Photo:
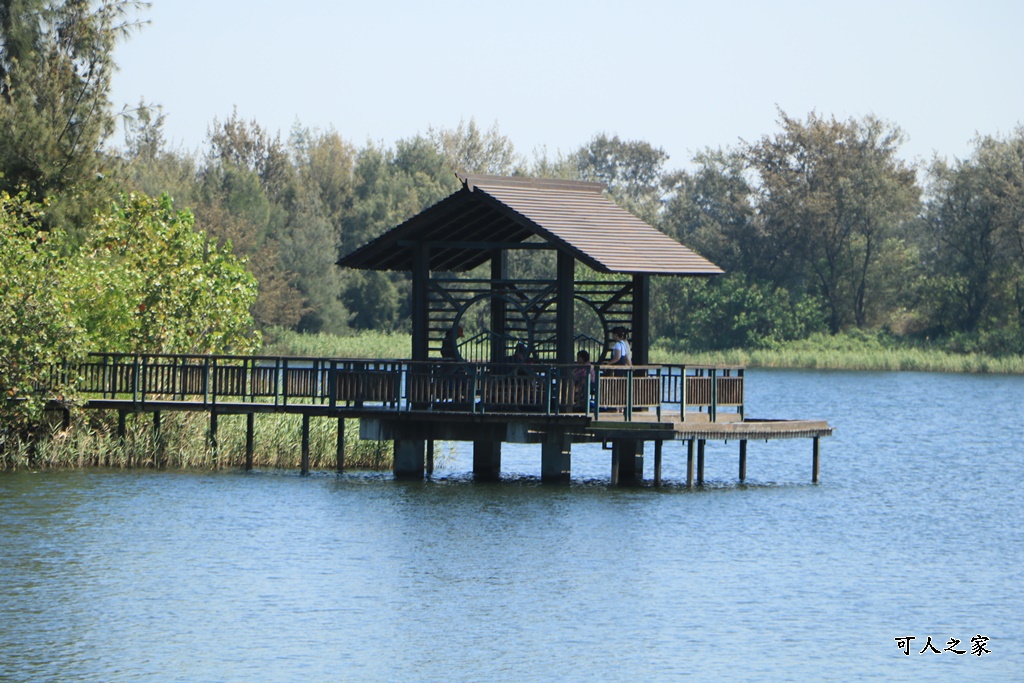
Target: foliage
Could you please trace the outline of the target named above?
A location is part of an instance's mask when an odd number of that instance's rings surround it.
[[[252,319],[248,309],[256,297],[256,281],[232,252],[229,244],[222,248],[208,242],[204,234],[195,231],[191,213],[175,210],[168,195],[156,198],[135,194],[126,196],[108,212],[97,217],[96,226],[74,262],[73,296],[93,348],[137,353],[201,353],[248,352],[259,347],[259,338],[252,336]]]
[[[11,436],[21,435],[38,423],[45,405],[45,397],[36,392],[36,387],[45,386],[55,395],[63,395],[70,400],[73,396],[73,383],[50,371],[64,361],[75,361],[84,351],[84,331],[71,311],[77,304],[67,285],[70,278],[69,258],[64,254],[67,241],[64,233],[56,229],[46,233],[38,229],[45,213],[45,207],[29,203],[26,192],[13,197],[0,190],[0,284],[0,391],[0,452]]]
[[[891,286],[884,282],[885,273],[877,272],[878,256],[887,240],[898,239],[905,224],[916,215],[919,193],[914,169],[895,157],[903,136],[899,128],[871,117],[843,122],[810,114],[804,123],[779,112],[783,131],[772,137],[766,136],[745,150],[745,159],[757,176],[755,204],[764,238],[761,245],[780,260],[780,272],[789,272],[787,286],[804,286],[820,295],[828,308],[830,330],[834,333],[851,324],[861,327],[878,320],[878,310],[888,303],[879,300],[881,288]]]
[[[110,192],[103,180],[105,168],[101,147],[114,128],[115,118],[109,96],[111,79],[116,67],[112,56],[115,44],[140,25],[132,17],[149,3],[132,0],[62,0],[10,0],[0,8],[0,136],[0,188],[12,193],[24,189],[32,201],[50,200],[51,207],[44,219],[46,227],[62,224],[74,230]]]
[[[1024,127],[1020,127],[1008,138],[983,137],[976,140],[974,153],[968,159],[950,164],[938,159],[931,167],[932,186],[926,212],[926,230],[923,239],[926,248],[930,298],[926,301],[938,334],[1004,340],[993,345],[982,343],[984,347],[1000,347],[1015,353],[1024,353],[1020,340],[1024,319]]]
[[[819,303],[813,298],[793,298],[783,289],[774,287],[769,283],[749,282],[742,274],[724,276],[712,281],[700,280],[674,280],[657,285],[671,289],[671,296],[656,297],[656,309],[651,313],[655,324],[651,336],[673,338],[684,349],[695,351],[741,348],[747,349],[776,348],[784,342],[805,337],[824,328],[824,317]]]

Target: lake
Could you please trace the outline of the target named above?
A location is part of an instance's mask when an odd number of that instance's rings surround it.
[[[812,485],[810,439],[749,444],[746,485],[737,483],[738,444],[708,443],[705,488],[685,489],[685,444],[665,445],[665,487],[613,488],[608,485],[610,455],[598,446],[574,447],[571,485],[540,485],[540,446],[505,446],[501,484],[472,483],[470,448],[443,449],[444,465],[431,481],[408,483],[377,473],[220,472],[86,471],[0,473],[0,681],[278,682],[289,681],[605,681],[751,680],[1024,681],[1024,467],[1024,377],[750,370],[747,374],[747,412],[750,417],[826,418],[838,431],[822,442],[821,484]],[[647,478],[654,467],[648,446]]]

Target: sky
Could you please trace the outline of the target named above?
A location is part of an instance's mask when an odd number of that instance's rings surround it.
[[[202,150],[211,123],[237,114],[285,137],[295,125],[334,131],[358,147],[371,143],[389,145],[435,128],[454,128],[473,119],[482,130],[496,126],[527,159],[574,151],[600,133],[649,142],[669,154],[668,169],[689,169],[694,154],[708,148],[729,148],[779,132],[779,110],[802,121],[811,111],[843,120],[873,115],[899,126],[907,136],[899,155],[910,162],[969,157],[976,135],[1007,135],[1024,122],[1024,3],[1019,0],[926,1],[732,0],[512,0],[503,2],[362,0],[155,0],[141,16],[151,22],[117,48],[112,98],[118,107],[144,101],[164,108],[166,141],[179,149]]]

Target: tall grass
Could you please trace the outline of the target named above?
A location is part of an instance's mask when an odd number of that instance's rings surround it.
[[[44,433],[31,441],[7,441],[0,455],[0,469],[33,469],[111,467],[116,468],[227,469],[244,467],[245,461],[246,419],[244,415],[218,416],[217,449],[209,442],[209,416],[204,413],[162,413],[160,434],[155,433],[151,414],[140,414],[128,416],[125,438],[116,438],[116,427],[108,416],[97,417],[94,413],[77,417],[67,429],[55,423],[48,425]],[[298,469],[301,465],[301,415],[257,415],[255,420],[253,464],[255,468]],[[345,469],[381,470],[391,468],[393,455],[392,443],[358,440],[358,421],[345,420]],[[332,469],[336,467],[337,419],[313,418],[310,423],[310,469]]]
[[[343,336],[320,333],[312,334],[304,334],[289,330],[273,329],[266,332],[262,353],[269,355],[294,356],[324,358],[362,358],[393,359],[410,358],[411,338],[408,333],[391,333],[372,331],[364,331],[348,336]]]
[[[748,367],[888,371],[914,371],[964,373],[1024,374],[1024,357],[1018,356],[995,357],[976,353],[958,354],[939,349],[917,347],[865,333],[852,333],[841,335],[816,335],[808,339],[791,342],[777,349],[749,350],[738,349],[713,352],[690,353],[671,348],[669,344],[659,343],[651,351],[652,362],[663,363],[726,365],[740,365]]]

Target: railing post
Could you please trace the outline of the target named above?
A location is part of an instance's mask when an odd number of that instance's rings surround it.
[[[138,402],[139,398],[139,386],[140,374],[139,355],[135,354],[133,357],[133,365],[132,400],[133,404]]]
[[[600,413],[601,393],[601,369],[599,365],[596,372],[597,386],[594,393],[594,420],[598,422]]]
[[[685,422],[686,418],[688,393],[688,387],[687,368],[684,364],[681,368],[681,385],[682,383],[680,398],[680,419]]]
[[[633,395],[633,367],[628,367],[626,377],[627,377],[626,392],[625,421],[632,421],[633,405],[634,396]]]
[[[712,367],[709,371],[711,383],[711,404],[709,407],[709,418],[711,422],[717,422],[717,369]]]
[[[476,398],[477,393],[479,364],[472,364],[471,387],[469,398],[472,413],[476,413],[476,407],[477,403]],[[455,402],[453,397],[453,408]]]
[[[329,407],[332,409],[336,408],[337,402],[337,360],[332,360],[329,367],[327,379],[328,383],[328,389]]]
[[[204,405],[210,403],[211,385],[210,379],[211,367],[211,357],[208,355],[204,357],[203,395],[203,401]]]

